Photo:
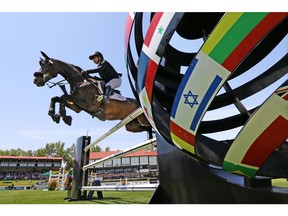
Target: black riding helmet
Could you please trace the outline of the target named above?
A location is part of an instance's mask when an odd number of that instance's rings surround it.
[[[91,56],[90,54],[89,58],[91,60],[96,56],[101,57],[99,58],[104,59],[102,53],[101,53],[98,51],[94,52]]]

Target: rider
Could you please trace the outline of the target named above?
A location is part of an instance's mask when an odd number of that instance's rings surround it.
[[[100,100],[105,99],[103,101],[106,105],[109,102],[108,98],[111,93],[113,88],[114,89],[120,87],[121,83],[122,83],[121,74],[117,73],[116,71],[110,63],[104,59],[103,55],[98,51],[97,51],[88,57],[91,61],[92,59],[94,63],[99,65],[96,69],[84,70],[80,73],[85,76],[85,75],[95,73],[99,73],[100,77],[105,81],[105,90],[104,97],[98,98],[99,102]]]

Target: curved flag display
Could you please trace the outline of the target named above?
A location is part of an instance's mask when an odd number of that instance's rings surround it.
[[[258,175],[267,176],[279,175],[288,177],[288,172],[282,172],[288,162],[284,148],[276,152],[280,144],[288,144],[287,137],[287,81],[287,53],[279,55],[279,59],[266,60],[270,57],[276,55],[277,49],[287,42],[287,13],[274,12],[270,13],[254,12],[235,13],[190,13],[156,12],[144,17],[144,13],[128,13],[125,35],[126,60],[130,85],[133,77],[135,84],[132,89],[142,107],[147,118],[157,133],[168,143],[175,146],[187,155],[197,160],[213,166],[223,167],[226,172],[234,173],[254,178]],[[277,171],[271,172],[276,161],[282,168]],[[136,49],[132,50],[131,43],[134,35]],[[258,64],[267,63],[267,67],[259,68]],[[282,86],[276,90],[279,84],[285,82]],[[261,101],[256,97],[261,94]],[[269,94],[265,93],[269,87]]]
[[[154,81],[161,58],[162,56],[160,51],[159,53],[159,47],[163,49],[163,45],[161,43],[163,38],[166,39],[167,29],[169,30],[169,25],[172,20],[175,19],[175,13],[160,13],[155,13],[155,14],[152,20],[145,38],[140,57],[139,62],[139,67],[137,80],[137,84],[139,91],[139,96],[141,104],[145,112],[146,116],[153,127],[157,130],[153,117],[152,110],[152,93],[153,89]],[[176,15],[176,17],[180,15]]]
[[[265,161],[288,137],[288,79],[281,87],[277,89],[275,93],[271,95],[267,101],[258,109],[244,126],[239,134],[232,144],[224,160],[223,167],[225,171],[245,175],[252,178],[256,176],[258,170]]]
[[[223,84],[231,74],[243,60],[246,56],[279,22],[288,15],[284,13],[227,13],[216,27],[192,62],[190,66],[187,70],[181,83],[174,101],[171,116],[170,128],[173,141],[179,146],[191,153],[195,155],[194,143],[195,145],[195,137],[199,124],[212,100],[216,95]]]

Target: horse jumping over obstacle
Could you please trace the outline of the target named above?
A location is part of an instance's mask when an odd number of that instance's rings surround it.
[[[126,98],[120,95],[121,100],[118,100],[114,97],[109,98],[110,103],[106,104],[97,101],[98,97],[104,93],[101,90],[101,84],[102,80],[97,79],[90,79],[87,81],[81,74],[81,68],[77,66],[52,58],[48,57],[45,53],[40,51],[44,58],[39,60],[40,67],[39,71],[34,73],[34,84],[39,87],[41,87],[47,84],[50,88],[56,85],[60,86],[64,93],[61,97],[52,97],[48,113],[55,122],[59,123],[61,117],[66,124],[71,125],[72,121],[72,117],[66,115],[66,111],[65,107],[67,107],[78,113],[83,110],[91,115],[97,117],[100,121],[111,120],[122,120],[131,113],[141,106],[139,104],[136,99]],[[144,114],[142,114],[132,121],[125,125],[127,131],[134,132],[151,131],[151,126]],[[50,86],[46,83],[54,78],[59,74],[65,79]],[[70,84],[70,93],[69,95],[61,82],[66,81]],[[55,104],[59,102],[59,114],[55,112]]]

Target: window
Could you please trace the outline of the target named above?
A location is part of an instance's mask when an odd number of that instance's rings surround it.
[[[113,164],[114,168],[116,166],[121,166],[121,158],[117,158],[113,160]]]
[[[106,161],[108,162],[104,162],[104,166],[107,167],[113,166],[112,165],[112,161]]]
[[[122,163],[123,167],[125,165],[130,165],[130,158],[122,158]]]
[[[139,165],[139,157],[131,157],[131,165]]]
[[[157,163],[157,157],[156,156],[153,156],[149,157],[149,164],[152,165],[156,165]]]
[[[147,164],[148,164],[148,156],[141,156],[140,159],[140,165]]]

